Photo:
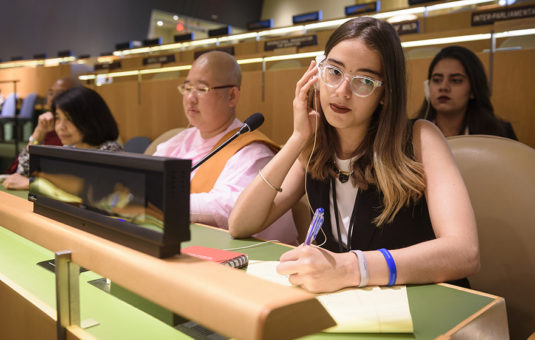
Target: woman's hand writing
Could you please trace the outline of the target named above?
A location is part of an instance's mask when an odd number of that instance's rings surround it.
[[[340,253],[334,253],[320,247],[302,245],[294,249],[283,254],[280,259],[280,263],[277,267],[277,272],[282,275],[289,275],[289,280],[293,285],[300,286],[314,293],[329,292],[352,286],[358,286],[360,279],[360,275],[357,257],[352,252]]]

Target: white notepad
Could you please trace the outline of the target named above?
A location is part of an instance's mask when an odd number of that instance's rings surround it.
[[[349,333],[413,333],[413,325],[405,286],[383,287],[372,286],[364,288],[348,288],[337,292],[317,295],[318,300],[335,320],[337,325],[323,331],[326,332]],[[275,269],[279,261],[250,261],[246,273],[283,285],[292,286],[286,277],[278,274]]]

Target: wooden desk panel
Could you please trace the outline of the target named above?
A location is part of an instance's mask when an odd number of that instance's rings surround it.
[[[292,338],[316,332],[334,324],[333,320],[312,294],[295,288],[282,286],[250,276],[241,271],[184,255],[163,259],[158,259],[33,213],[30,202],[0,191],[0,214],[3,226],[25,238],[53,252],[67,249],[72,251],[72,261],[106,277],[126,288],[162,306],[187,318],[208,326],[224,335],[241,339],[277,339]]]

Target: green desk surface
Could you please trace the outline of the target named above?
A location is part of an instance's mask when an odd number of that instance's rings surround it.
[[[305,337],[305,339],[431,339],[445,333],[467,318],[495,300],[493,298],[473,292],[451,288],[447,286],[431,284],[407,286],[409,302],[415,330],[414,334],[318,334]],[[85,272],[80,275],[81,320],[94,319],[100,324],[89,328],[88,332],[100,339],[189,339],[189,337],[146,313],[95,287],[87,282],[102,277],[92,272]],[[55,283],[54,274],[35,264],[54,257],[52,252],[5,229],[0,227],[0,272],[51,307],[55,309]],[[192,239],[181,246],[200,245],[223,249],[237,248],[257,244],[258,240],[233,240],[226,231],[191,224]],[[281,254],[288,250],[286,246],[270,243],[265,243],[249,248],[245,248],[238,250],[248,254],[251,260],[278,260]]]
[[[94,319],[99,325],[88,328],[87,332],[100,339],[191,339],[171,327],[105,292],[86,282],[102,277],[89,271],[80,274],[80,292],[81,320]],[[21,287],[38,298],[47,305],[55,310],[55,277],[53,273],[35,264],[36,263],[54,258],[54,253],[23,238],[5,229],[0,227],[0,271]]]
[[[0,191],[6,192],[13,195],[26,199],[28,198],[28,191],[26,190],[9,190],[5,189],[0,183]]]

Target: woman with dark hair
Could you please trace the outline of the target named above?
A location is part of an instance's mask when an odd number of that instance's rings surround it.
[[[117,151],[121,149],[120,145],[115,141],[118,137],[118,127],[106,103],[98,93],[88,88],[80,86],[73,88],[58,95],[54,100],[52,105],[52,109],[55,114],[55,130],[64,145],[85,148],[95,148],[101,150]]]
[[[235,205],[229,220],[229,231],[235,237],[247,237],[264,229],[291,207],[306,193],[312,209],[319,215],[324,208],[324,220],[316,241],[320,246],[303,245],[282,255],[277,270],[280,274],[288,275],[291,283],[315,292],[333,291],[350,286],[383,285],[438,282],[461,279],[477,271],[479,267],[479,252],[475,219],[467,191],[443,136],[434,125],[423,120],[409,123],[406,112],[406,84],[405,61],[398,35],[390,24],[373,18],[361,17],[346,22],[331,35],[325,49],[325,58],[317,65],[313,62],[297,84],[293,103],[294,117],[294,131],[282,149],[243,192]],[[309,91],[315,88],[315,110],[308,106]]]
[[[54,115],[54,129],[59,138],[64,146],[80,148],[88,148],[111,151],[121,151],[122,147],[115,141],[118,137],[118,129],[117,124],[105,102],[99,94],[93,90],[82,86],[77,86],[58,94],[54,99],[52,103],[52,111]],[[29,150],[23,149],[19,156],[19,167],[22,171],[21,175],[27,178],[23,181],[19,181],[17,187],[5,187],[9,189],[14,189],[27,190],[29,186]]]
[[[418,113],[418,118],[430,120],[436,124],[446,137],[465,134],[484,134],[501,136],[517,140],[511,124],[496,117],[490,99],[490,93],[486,75],[482,64],[478,57],[469,49],[459,46],[450,46],[442,49],[434,58],[429,67],[427,80],[425,84],[426,97]]]

